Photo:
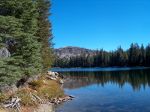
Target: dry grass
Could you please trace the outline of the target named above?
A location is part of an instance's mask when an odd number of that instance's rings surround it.
[[[29,88],[23,88],[18,91],[17,92],[16,94],[15,92],[15,96],[19,96],[17,97],[21,98],[21,104],[24,106],[37,106],[38,104],[38,102],[37,102],[33,100],[32,101],[31,94],[31,93],[35,93],[33,92],[35,91]]]
[[[2,109],[0,109],[0,112],[6,112],[6,110]]]
[[[49,80],[45,81],[47,83],[43,84],[43,86],[36,90],[39,92],[37,92],[38,96],[43,96],[41,97],[45,99],[49,99],[49,100],[53,98],[60,97],[62,97],[64,95],[64,91],[60,88],[60,86],[56,81]]]
[[[0,93],[0,102],[3,102],[7,100],[8,98],[9,100],[10,95],[7,93],[8,94]]]
[[[64,91],[61,89],[60,84],[57,83],[57,81],[47,79],[46,77],[41,77],[40,79],[36,81],[32,81],[30,84],[30,88],[31,88],[37,91],[36,94],[42,98],[43,99],[49,99],[49,100],[53,98],[60,97],[64,95]]]
[[[40,78],[39,80],[35,80],[29,83],[30,88],[35,89],[35,90],[39,88],[43,85],[43,82]]]
[[[59,84],[55,81],[46,79],[46,78],[42,76],[42,77],[39,78],[39,80],[35,80],[29,83],[29,87],[27,88],[21,89],[21,90],[17,92],[17,96],[21,98],[21,103],[25,106],[34,106],[38,105],[38,102],[33,101],[30,95],[30,94],[34,94],[36,95],[45,101],[48,100],[52,99],[53,98],[60,97],[64,95],[64,91],[61,88]]]
[[[16,93],[4,95],[5,94],[0,93],[0,102],[4,102],[5,101],[9,98],[11,97],[18,96],[20,99],[21,97],[21,104],[24,110],[27,110],[22,112],[25,112],[36,106],[38,106],[39,102],[32,99],[31,94],[34,94],[41,98],[42,100],[47,101],[53,99],[51,98],[55,98],[62,97],[64,95],[64,91],[63,90],[60,86],[61,85],[57,83],[57,81],[50,80],[45,77],[46,76],[42,76],[37,80],[33,80],[35,81],[30,82],[28,87],[20,88]],[[29,107],[31,108],[28,108]],[[0,111],[1,112],[1,109]]]

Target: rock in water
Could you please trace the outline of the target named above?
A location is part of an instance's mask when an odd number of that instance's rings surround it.
[[[4,48],[4,47],[0,49],[0,58],[5,58],[10,57],[10,53],[7,48]]]

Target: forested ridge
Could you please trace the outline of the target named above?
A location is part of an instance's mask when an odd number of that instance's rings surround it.
[[[0,50],[6,49],[2,53],[6,54],[6,50],[7,51],[11,54],[7,56],[0,56],[0,84],[10,84],[14,83],[21,78],[25,76],[29,77],[33,75],[36,75],[46,70],[50,67],[53,61],[52,46],[51,24],[48,19],[49,15],[50,1],[48,0],[0,0]]]
[[[93,55],[86,53],[84,53],[84,52],[77,56],[73,56],[68,58],[69,57],[60,58],[60,57],[58,54],[53,66],[56,67],[110,67],[114,66],[123,67],[129,66],[127,67],[140,66],[145,66],[149,67],[150,65],[150,44],[148,44],[145,48],[144,45],[141,45],[141,46],[136,43],[132,43],[129,49],[127,50],[123,50],[121,47],[121,46],[116,49],[118,50],[107,52],[109,51],[102,50],[104,49],[94,51]]]

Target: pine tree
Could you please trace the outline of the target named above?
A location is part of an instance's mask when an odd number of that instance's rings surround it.
[[[131,44],[130,48],[127,50],[126,51],[121,48],[121,45],[117,50],[109,52],[108,52],[104,50],[103,49],[94,51],[95,53],[91,55],[86,54],[84,53],[78,56],[72,57],[69,58],[71,59],[63,59],[65,58],[60,59],[56,59],[54,66],[59,67],[99,67],[116,66],[122,66],[120,67],[129,66],[150,66],[150,46],[149,44],[146,48],[146,50],[143,45],[139,46],[139,45],[135,43],[136,44]],[[61,65],[60,63],[61,61]],[[59,62],[59,66],[58,64]],[[66,61],[63,61],[64,60]]]
[[[39,41],[40,37],[37,36],[37,32],[39,27],[38,23],[38,19],[39,15],[37,1],[29,0],[23,0],[25,1],[19,0],[1,0],[0,3],[0,31],[0,48],[5,47],[10,51],[11,55],[11,57],[7,58],[0,58],[0,83],[10,83],[14,83],[22,77],[26,75],[28,76],[35,75],[39,74],[42,70],[42,57],[41,53],[42,49],[41,50],[43,42]]]
[[[43,69],[46,70],[51,67],[52,64],[54,60],[53,60],[54,58],[52,50],[53,51],[52,35],[51,30],[52,30],[51,28],[51,24],[48,19],[49,15],[50,15],[49,10],[51,5],[49,0],[37,0],[38,6],[39,17],[38,18],[38,24],[39,28],[37,33],[36,35],[41,38],[39,38],[39,42],[43,43],[42,44],[41,55],[42,53],[42,59]]]
[[[145,59],[146,61],[145,57],[146,59],[145,55],[146,57],[145,49],[142,43],[140,50],[139,61],[139,65],[145,66]]]
[[[129,65],[132,66],[138,66],[139,64],[140,48],[138,44],[131,44],[131,46],[129,50]]]
[[[146,48],[146,66],[150,66],[150,43]]]

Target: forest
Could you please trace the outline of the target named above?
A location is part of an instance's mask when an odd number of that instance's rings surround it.
[[[4,53],[7,51],[11,54],[7,56],[0,56],[0,85],[6,84],[10,84],[14,83],[21,78],[26,76],[29,77],[35,75],[36,75],[45,71],[50,67],[53,61],[52,46],[52,41],[51,24],[48,19],[49,15],[50,15],[49,10],[49,9],[51,5],[49,0],[0,0],[0,50]]]
[[[122,48],[121,47],[121,46],[116,49],[118,50],[108,52],[102,49],[101,50],[97,50],[93,55],[90,55],[83,53],[79,56],[69,57],[71,58],[59,58],[59,56],[58,55],[53,66],[56,67],[62,67],[62,68],[66,67],[70,68],[68,67],[129,67],[142,66],[149,67],[150,65],[150,44],[148,44],[145,48],[144,45],[141,45],[141,46],[136,43],[132,43],[129,49],[125,50]]]

